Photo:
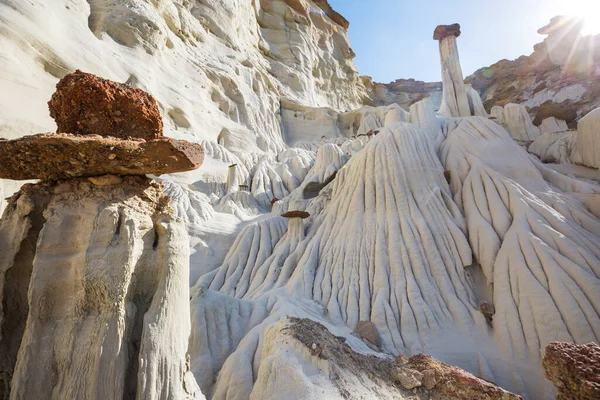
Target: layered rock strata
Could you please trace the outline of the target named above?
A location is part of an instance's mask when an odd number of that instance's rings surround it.
[[[142,139],[132,140],[122,140],[110,137],[88,136],[65,134],[38,134],[12,140],[0,140],[0,179],[23,180],[33,179],[52,180],[68,179],[74,177],[98,176],[107,174],[122,175],[141,175],[150,174],[159,175],[196,169],[203,163],[204,155],[201,144],[168,138],[146,141]]]

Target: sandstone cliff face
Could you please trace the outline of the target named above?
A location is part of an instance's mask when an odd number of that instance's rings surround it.
[[[362,106],[366,91],[352,60],[354,56],[346,34],[347,22],[324,1],[296,0],[277,1],[215,0],[127,0],[121,1],[95,0],[56,0],[25,2],[18,0],[0,0],[0,47],[8,57],[0,59],[0,92],[11,95],[0,96],[0,137],[13,138],[29,134],[57,130],[45,106],[58,79],[77,69],[146,90],[155,97],[164,120],[164,135],[188,140],[218,143],[226,148],[218,151],[237,151],[246,154],[261,154],[265,151],[275,152],[284,149],[280,116],[285,104],[331,108],[341,112]],[[215,153],[208,154],[207,167],[201,174],[211,175],[208,179],[224,181],[228,163]],[[0,180],[0,192],[5,198],[14,192],[15,187]],[[191,183],[198,181],[199,175],[186,175]]]
[[[517,103],[528,107],[536,125],[540,125],[544,119],[553,116],[567,122],[574,122],[600,105],[600,35],[583,37],[579,33],[581,26],[575,21],[560,22],[556,17],[550,25],[539,30],[539,33],[549,35],[544,41],[534,46],[534,52],[528,56],[522,56],[512,61],[502,60],[488,67],[482,68],[466,79],[479,92],[488,111],[495,105],[503,106],[509,103]]]
[[[11,199],[0,223],[0,352],[0,398],[15,399],[103,398],[176,399],[192,398],[201,395],[186,364],[187,341],[190,330],[188,294],[189,256],[185,231],[182,224],[168,215],[168,198],[162,194],[162,187],[146,178],[126,177],[122,184],[98,187],[84,179],[52,184],[27,185]]]

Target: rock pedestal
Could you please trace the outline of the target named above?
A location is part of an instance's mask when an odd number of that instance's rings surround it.
[[[107,399],[128,398],[192,398],[198,389],[185,361],[190,330],[189,289],[189,255],[185,227],[170,217],[169,201],[161,185],[145,177],[123,177],[121,184],[98,186],[83,178],[66,181],[26,185],[11,198],[0,224],[0,296],[2,300],[0,314],[0,391],[14,399],[87,398]]]
[[[459,24],[441,25],[437,27],[434,32],[434,40],[439,40],[439,45],[442,75],[443,91],[442,103],[439,112],[440,115],[448,117],[464,117],[471,116],[471,113],[462,71],[460,63],[456,39],[461,33]]]

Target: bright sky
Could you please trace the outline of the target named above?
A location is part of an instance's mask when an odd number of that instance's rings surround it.
[[[351,46],[357,55],[355,60],[361,75],[372,76],[375,81],[385,83],[401,78],[413,78],[426,81],[441,81],[440,72],[438,43],[432,39],[434,27],[441,24],[460,23],[462,32],[458,40],[459,51],[464,75],[468,76],[476,70],[502,59],[512,59],[533,53],[533,45],[542,41],[544,37],[536,33],[538,28],[547,25],[552,17],[559,15],[581,15],[587,18],[584,33],[600,33],[600,0],[412,0],[328,0],[332,7],[350,21],[349,33]]]

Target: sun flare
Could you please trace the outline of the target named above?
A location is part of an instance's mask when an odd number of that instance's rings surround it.
[[[583,35],[595,34],[593,35],[600,34],[600,0],[572,0],[567,1],[563,0],[567,3],[569,14],[583,17],[584,25],[582,32]]]

